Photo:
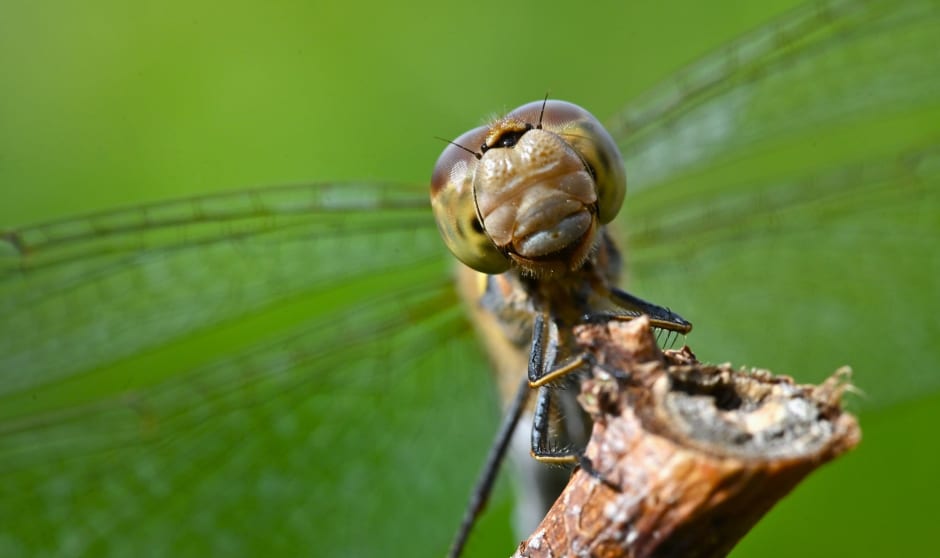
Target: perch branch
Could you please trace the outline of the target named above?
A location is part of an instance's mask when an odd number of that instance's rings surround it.
[[[656,343],[647,320],[580,326],[576,333],[580,345],[597,359],[593,378],[585,382],[580,396],[582,405],[595,419],[595,427],[586,454],[595,471],[578,470],[549,513],[529,539],[520,544],[515,557],[587,556],[612,557],[724,557],[767,511],[814,469],[856,446],[861,436],[856,419],[841,410],[841,396],[850,387],[847,368],[841,369],[820,386],[796,385],[790,377],[776,376],[765,370],[735,371],[728,365],[713,366],[699,363],[689,348],[662,353]]]

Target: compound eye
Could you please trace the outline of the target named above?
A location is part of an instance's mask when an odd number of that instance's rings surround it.
[[[577,152],[595,181],[597,190],[598,220],[604,225],[614,219],[622,207],[626,192],[626,178],[622,156],[614,140],[599,121],[591,113],[579,106],[563,101],[551,100],[544,103],[544,113],[542,101],[531,102],[511,112],[507,117],[538,124],[541,117],[541,128],[554,133],[563,138],[567,144]]]
[[[458,146],[481,146],[489,128],[480,127],[463,134],[444,150],[436,162],[431,181],[430,198],[433,212],[440,232],[448,248],[461,262],[478,271],[491,274],[506,272],[510,266],[510,259],[499,250],[486,233],[477,212],[473,191],[474,173],[479,162],[476,154]]]

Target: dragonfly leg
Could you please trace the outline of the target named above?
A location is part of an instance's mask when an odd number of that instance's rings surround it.
[[[585,454],[583,449],[571,447],[560,447],[552,448],[549,441],[549,420],[554,392],[551,386],[542,386],[539,391],[533,423],[531,443],[531,454],[537,461],[556,464],[568,464],[575,463],[585,472],[600,482],[615,490],[619,490],[617,486],[596,469],[591,461]]]
[[[667,308],[651,303],[617,288],[610,288],[611,298],[617,305],[628,311],[649,315],[653,327],[685,334],[692,330],[692,324]]]
[[[578,461],[579,452],[568,446],[563,449],[552,448],[549,439],[549,429],[554,397],[553,392],[557,387],[553,383],[575,372],[583,371],[587,366],[593,364],[593,358],[587,352],[577,355],[558,366],[554,365],[558,342],[558,330],[546,313],[537,313],[533,323],[533,335],[528,366],[528,384],[530,388],[538,388],[539,392],[533,419],[531,446],[531,453],[538,461],[558,463],[573,463]]]
[[[528,382],[530,387],[535,388],[541,387],[556,381],[593,363],[591,356],[587,353],[581,353],[558,366],[554,366],[554,355],[557,345],[557,330],[548,323],[547,315],[539,312],[535,317],[533,325],[533,335],[528,366]]]
[[[557,329],[549,322],[546,314],[541,313],[536,315],[533,326],[533,339],[530,353],[528,386],[539,390],[532,422],[530,452],[533,458],[539,462],[557,464],[577,464],[585,472],[600,482],[615,490],[616,486],[603,476],[584,453],[584,448],[569,444],[561,445],[552,442],[550,434],[550,422],[555,401],[559,396],[558,388],[551,383],[572,373],[597,365],[591,353],[583,352],[559,366],[552,366],[557,342]],[[621,371],[608,371],[613,376],[619,378],[624,377]],[[607,319],[625,319],[623,315],[607,316]]]
[[[533,424],[531,438],[531,453],[534,458],[542,462],[562,464],[577,463],[582,456],[582,451],[569,447],[551,447],[549,440],[549,427],[553,396],[553,389],[550,385],[540,387],[533,419]]]

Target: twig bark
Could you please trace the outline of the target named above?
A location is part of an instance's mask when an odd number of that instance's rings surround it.
[[[580,400],[596,422],[586,455],[595,470],[593,475],[579,469],[537,530],[519,547],[515,556],[682,557],[724,557],[747,531],[778,501],[814,469],[856,446],[861,436],[856,419],[841,410],[841,395],[850,388],[848,368],[841,369],[820,386],[796,385],[790,377],[776,376],[765,370],[735,371],[728,365],[701,365],[687,347],[677,351],[660,352],[646,320],[582,326],[577,331],[579,343],[597,358],[593,378],[585,382]]]

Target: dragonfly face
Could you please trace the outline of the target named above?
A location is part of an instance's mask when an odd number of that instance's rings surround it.
[[[532,275],[560,273],[580,268],[597,242],[597,228],[610,222],[619,211],[627,188],[622,160],[613,140],[595,117],[580,107],[566,102],[553,100],[526,104],[490,125],[466,132],[445,149],[435,165],[431,188],[432,205],[440,231],[449,249],[468,266],[486,273],[500,273],[515,266]]]

